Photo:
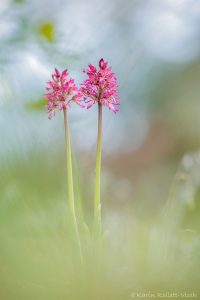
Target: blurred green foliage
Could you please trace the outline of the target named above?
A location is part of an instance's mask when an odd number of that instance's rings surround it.
[[[45,153],[33,153],[25,159],[17,158],[1,165],[0,200],[0,237],[1,241],[0,254],[0,300],[36,300],[78,299],[117,300],[131,299],[131,294],[138,292],[191,292],[200,293],[198,275],[200,264],[199,255],[200,251],[199,232],[200,225],[199,218],[200,211],[196,211],[197,216],[193,222],[191,218],[189,223],[186,221],[191,214],[182,192],[190,186],[190,181],[183,181],[181,176],[177,176],[173,185],[169,203],[158,213],[156,218],[149,221],[144,217],[139,217],[138,208],[130,202],[125,213],[119,209],[120,217],[117,224],[112,223],[106,227],[101,247],[92,237],[81,230],[81,235],[84,257],[84,265],[80,264],[78,252],[71,236],[72,232],[67,221],[67,204],[65,174],[65,168],[63,162],[63,157],[52,157],[51,162]],[[117,213],[116,208],[109,212],[107,207],[107,213]],[[103,206],[106,206],[105,195],[103,195]],[[83,206],[85,201],[86,195],[83,195]],[[195,201],[200,201],[196,197]]]
[[[13,2],[18,3],[23,3],[27,1],[25,0],[13,0]]]
[[[40,25],[38,29],[38,34],[45,38],[48,42],[53,42],[55,38],[54,33],[54,24],[50,22],[45,22],[41,24]]]
[[[45,110],[45,106],[48,102],[48,100],[44,98],[42,98],[38,100],[35,100],[25,103],[25,108],[31,111],[43,111]]]

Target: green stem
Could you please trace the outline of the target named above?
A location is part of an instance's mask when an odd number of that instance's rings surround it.
[[[97,141],[96,160],[96,168],[95,187],[94,206],[94,217],[95,229],[95,233],[99,236],[101,233],[101,202],[100,198],[101,178],[101,159],[102,139],[102,106],[99,102],[98,107],[98,136]]]
[[[73,173],[76,179],[75,182],[74,186],[75,192],[75,200],[77,197],[77,202],[76,200],[77,206],[77,214],[79,222],[78,221],[78,225],[79,223],[83,224],[84,222],[84,218],[83,203],[80,184],[80,179],[78,175],[78,170],[76,158],[72,149],[72,157]]]
[[[72,165],[71,151],[70,138],[69,128],[68,121],[67,110],[65,109],[63,109],[64,115],[64,126],[65,130],[66,148],[67,170],[67,174],[68,192],[68,199],[70,215],[72,220],[75,233],[79,249],[81,261],[82,261],[82,252],[80,238],[78,228],[75,211],[74,196],[73,180]]]

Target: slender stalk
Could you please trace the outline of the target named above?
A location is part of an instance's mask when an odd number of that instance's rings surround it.
[[[102,139],[102,104],[99,103],[98,106],[98,134],[97,141],[96,160],[96,166],[95,185],[94,205],[94,218],[95,228],[95,232],[97,235],[98,237],[101,233],[101,201],[100,197],[101,179],[101,159]]]
[[[83,206],[83,202],[80,185],[80,179],[78,175],[78,171],[76,158],[72,149],[72,159],[73,173],[76,179],[75,182],[74,187],[75,193],[75,200],[77,197],[77,202],[76,200],[77,206],[77,211],[78,221],[79,219],[78,225],[79,223],[83,224],[84,222],[84,215]]]
[[[75,211],[74,196],[73,180],[72,165],[71,151],[70,138],[69,128],[68,121],[67,110],[65,109],[63,110],[64,114],[64,125],[65,131],[66,147],[66,151],[67,169],[67,173],[68,193],[68,198],[69,208],[70,214],[74,228],[75,233],[79,249],[81,261],[82,263],[82,252],[80,238],[78,228]]]

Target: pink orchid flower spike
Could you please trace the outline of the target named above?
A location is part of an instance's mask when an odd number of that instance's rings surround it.
[[[96,161],[95,179],[94,196],[94,233],[96,237],[100,238],[102,233],[101,220],[101,163],[102,141],[102,122],[103,124],[102,109],[104,105],[109,109],[116,113],[120,104],[119,97],[118,99],[117,80],[115,75],[112,71],[112,67],[108,66],[108,62],[107,64],[102,57],[99,62],[99,70],[93,65],[89,63],[88,69],[83,71],[88,76],[86,80],[81,84],[81,91],[83,95],[84,100],[87,105],[87,109],[96,104],[98,105],[98,127],[97,138]]]
[[[68,115],[68,110],[72,102],[74,102],[83,108],[82,101],[82,94],[75,84],[74,79],[70,78],[67,70],[64,70],[61,74],[56,68],[54,73],[52,75],[52,80],[48,81],[46,88],[47,92],[44,96],[48,99],[48,103],[46,106],[49,114],[48,116],[50,120],[54,115],[55,117],[56,110],[63,111],[64,119],[65,138],[66,144],[66,152],[67,172],[68,198],[68,207],[69,205],[68,214],[68,218],[73,228],[73,232],[76,239],[77,245],[79,251],[81,264],[83,259],[82,256],[82,250],[77,219],[75,207],[74,192],[73,174],[72,159],[71,150],[70,133]]]
[[[98,71],[94,65],[90,64],[88,65],[88,69],[83,71],[83,72],[87,74],[88,78],[81,84],[81,91],[84,97],[84,100],[87,105],[88,109],[96,103],[98,103],[105,106],[111,110],[116,113],[118,111],[118,107],[120,103],[118,96],[118,89],[117,80],[115,75],[112,71],[112,66],[109,67],[107,61],[106,63],[102,57],[99,62],[99,67]]]
[[[47,88],[46,86],[47,93],[44,95],[46,99],[47,97],[48,103],[45,107],[47,108],[49,115],[49,119],[51,119],[54,115],[55,117],[56,110],[62,110],[69,109],[72,101],[73,102],[74,102],[83,108],[84,106],[82,103],[82,94],[77,87],[74,82],[74,79],[70,78],[69,79],[69,75],[68,70],[64,70],[61,74],[55,67],[55,73],[52,74],[52,80],[47,82]]]

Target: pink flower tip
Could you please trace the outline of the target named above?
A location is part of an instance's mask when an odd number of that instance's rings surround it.
[[[99,62],[99,65],[100,69],[104,70],[105,69],[106,69],[108,63],[103,60],[105,59],[101,58]]]

